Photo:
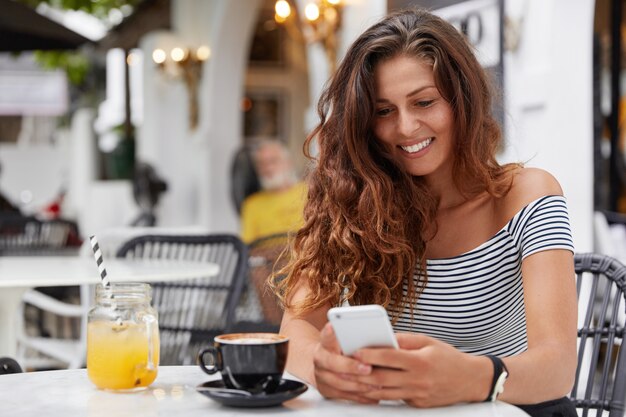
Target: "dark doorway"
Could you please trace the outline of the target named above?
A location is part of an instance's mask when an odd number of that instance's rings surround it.
[[[597,0],[596,4],[594,24],[594,79],[594,100],[593,104],[594,118],[594,209],[626,213],[626,174],[624,156],[626,144],[626,89],[626,84],[622,80],[626,75],[626,62],[624,49],[626,30],[623,11],[626,0]]]

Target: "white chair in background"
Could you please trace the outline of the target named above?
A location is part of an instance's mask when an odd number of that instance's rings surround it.
[[[80,290],[80,303],[74,304],[61,301],[33,289],[27,291],[22,298],[21,311],[18,315],[18,322],[17,327],[19,332],[18,337],[17,359],[24,369],[59,368],[66,368],[73,369],[85,366],[86,344],[86,319],[90,306],[85,300],[91,299],[93,289],[88,285],[81,285]],[[78,319],[80,323],[79,328],[78,339],[53,337],[29,336],[26,331],[24,323],[24,309],[27,304],[33,305],[46,312],[61,317]]]
[[[76,245],[79,241],[79,232],[77,224],[73,221],[60,219],[45,221],[34,217],[12,216],[3,218],[0,222],[0,253],[5,256],[17,256],[24,257],[24,262],[28,263],[28,257],[37,256],[60,256],[75,255],[77,249]],[[33,366],[44,367],[54,366],[58,359],[46,356],[40,363],[40,356],[27,358],[25,352],[29,345],[34,351],[43,348],[48,352],[48,345],[52,340],[43,341],[45,347],[39,343],[39,338],[29,338],[25,328],[27,324],[24,319],[24,307],[28,304],[38,308],[28,310],[38,315],[34,322],[37,328],[36,332],[42,334],[48,332],[41,324],[51,317],[47,311],[54,311],[64,322],[66,318],[80,317],[82,313],[79,306],[64,301],[74,297],[71,292],[59,291],[46,291],[50,289],[36,288],[25,292],[17,325],[18,333],[18,358],[25,368],[29,368]],[[60,352],[64,352],[62,358],[64,363],[69,364],[75,362],[73,353],[67,353],[73,344],[66,340],[61,347],[57,342],[50,345],[51,351],[56,358]]]
[[[94,296],[94,288],[90,285],[80,285],[79,290],[79,297],[76,303],[64,302],[33,289],[28,290],[23,296],[18,318],[21,322],[17,323],[18,334],[17,359],[24,369],[66,368],[73,369],[84,367],[86,363],[86,342],[87,316],[92,304],[92,300]],[[34,306],[43,311],[49,316],[60,318],[72,319],[79,322],[79,328],[77,337],[63,337],[63,335],[56,335],[52,337],[34,336],[29,335],[24,322],[25,312],[28,305]],[[79,251],[79,256],[92,256],[90,241],[86,238]],[[117,247],[104,245],[102,249],[105,256],[114,256]]]

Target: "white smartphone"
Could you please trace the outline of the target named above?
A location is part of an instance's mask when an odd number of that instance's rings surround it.
[[[366,347],[389,347],[398,348],[398,344],[386,311],[381,305],[362,305],[360,306],[338,307],[331,308],[328,312],[327,316],[332,325],[338,341],[344,355],[352,355],[359,349]]]

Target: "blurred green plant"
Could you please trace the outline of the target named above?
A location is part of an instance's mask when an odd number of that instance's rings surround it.
[[[72,10],[80,10],[93,15],[105,21],[108,19],[110,11],[116,9],[124,10],[126,8],[135,6],[142,0],[18,0],[22,3],[34,8],[43,3],[49,4],[51,6],[56,8]]]
[[[129,14],[141,0],[17,0],[35,9],[40,4],[45,3],[55,8],[71,10],[79,10],[90,14],[100,19],[108,26],[112,26],[110,19],[110,15],[113,10],[119,10],[125,15]],[[61,69],[65,71],[70,82],[75,86],[81,87],[86,79],[91,68],[91,63],[89,58],[85,54],[80,51],[35,51],[35,60],[45,69]]]
[[[90,69],[90,63],[88,58],[83,54],[79,52],[57,51],[35,51],[34,55],[36,60],[43,69],[62,69],[66,72],[68,79],[73,85],[78,86],[82,85],[84,82]]]

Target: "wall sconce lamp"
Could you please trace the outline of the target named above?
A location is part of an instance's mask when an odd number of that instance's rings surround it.
[[[210,58],[211,52],[209,47],[204,45],[194,50],[187,48],[176,47],[172,48],[169,54],[163,49],[155,49],[152,54],[152,59],[156,63],[158,68],[167,76],[173,78],[182,78],[186,86],[189,98],[189,120],[190,128],[193,130],[197,127],[199,118],[198,91],[198,85],[201,78],[203,63]]]
[[[341,27],[342,0],[316,0],[307,2],[304,10],[305,36],[307,42],[311,43],[320,42],[324,49],[328,63],[330,75],[336,70],[337,48],[337,32]],[[275,4],[275,21],[280,24],[293,24],[292,15],[292,6],[289,0],[277,0]]]

